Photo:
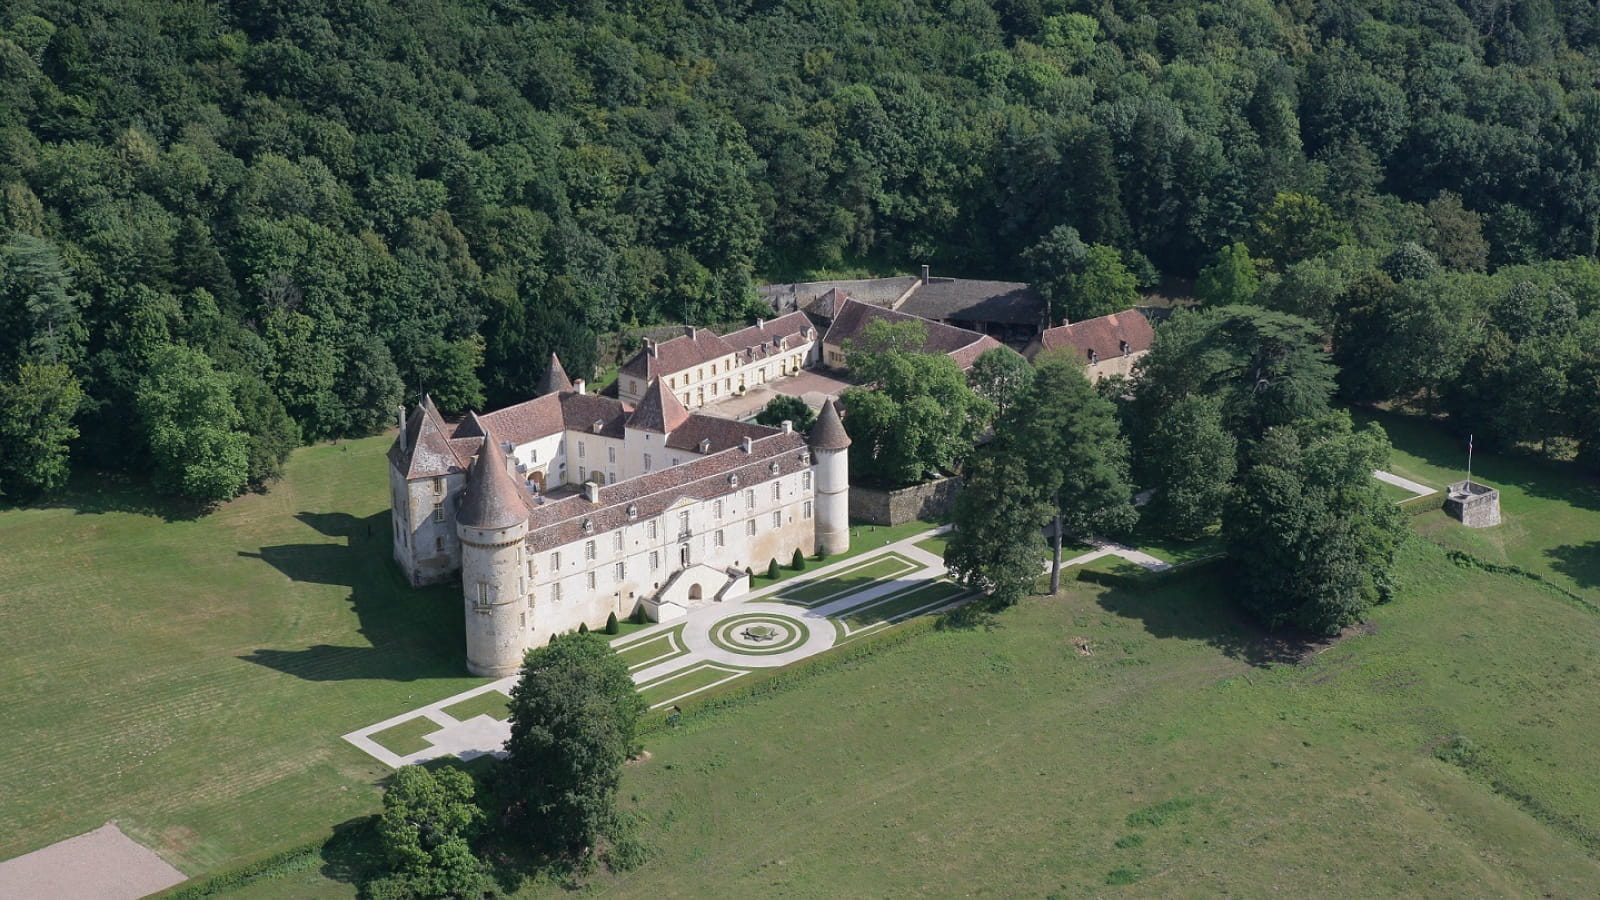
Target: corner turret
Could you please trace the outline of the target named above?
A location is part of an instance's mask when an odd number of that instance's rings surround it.
[[[816,546],[819,553],[830,556],[845,552],[849,549],[849,474],[848,451],[851,442],[833,400],[827,399],[809,436],[816,475]]]
[[[455,517],[461,548],[468,668],[473,674],[492,677],[514,674],[521,665],[528,625],[526,603],[526,548],[529,510],[524,492],[508,472],[506,454],[487,427],[478,422],[484,433],[482,445],[467,474],[466,485]]]
[[[552,351],[547,369],[538,386],[537,391],[539,396],[555,393],[574,391],[574,386],[556,355]]]

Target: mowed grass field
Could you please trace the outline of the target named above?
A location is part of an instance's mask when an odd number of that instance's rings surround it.
[[[1528,579],[1459,567],[1421,538],[1403,552],[1399,600],[1374,611],[1373,627],[1295,665],[1233,612],[1225,575],[1209,569],[1135,589],[1072,583],[1058,597],[1031,599],[984,630],[935,632],[761,699],[686,718],[685,728],[649,737],[650,758],[627,767],[621,793],[654,857],[634,873],[594,875],[586,890],[605,896],[1265,896],[1593,896],[1600,881],[1600,781],[1591,750],[1600,734],[1600,615]],[[0,766],[15,774],[0,802],[2,851],[21,852],[114,819],[189,872],[208,871],[317,834],[376,809],[383,768],[342,743],[338,734],[467,688],[455,592],[406,589],[387,560],[381,440],[299,452],[282,487],[195,522],[65,508],[0,513],[0,619],[17,650],[0,661],[7,720],[18,722],[0,743]],[[349,860],[333,856],[319,867],[244,887],[242,897],[354,897]],[[1587,482],[1559,470],[1517,489],[1546,505],[1561,529],[1600,537],[1600,512],[1560,495]],[[1430,483],[1428,453],[1397,430],[1395,472]],[[1506,553],[1535,562],[1550,539],[1532,527],[1526,540],[1505,539]],[[530,885],[523,896],[562,896],[562,887]]]
[[[411,590],[390,561],[384,454],[390,437],[298,450],[270,494],[244,497],[201,519],[185,518],[125,487],[79,483],[80,492],[46,508],[0,511],[0,739],[0,823],[0,858],[12,857],[114,820],[189,875],[208,872],[309,839],[374,808],[386,769],[340,739],[341,734],[484,682],[462,676],[464,652],[459,598],[455,589]]]

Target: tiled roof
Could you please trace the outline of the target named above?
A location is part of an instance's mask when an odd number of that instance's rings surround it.
[[[621,366],[621,373],[644,380],[675,374],[733,353],[733,348],[721,338],[707,330],[694,328],[692,332],[642,349]]]
[[[905,312],[891,310],[847,298],[840,307],[824,339],[825,344],[840,346],[847,340],[857,340],[870,322],[881,319],[893,322],[915,321],[924,324],[927,337],[922,349],[928,353],[941,353],[949,355],[963,368],[969,368],[983,351],[1004,345],[986,335],[922,318]]]
[[[632,409],[619,400],[591,394],[566,393],[561,395],[561,410],[566,430],[581,431],[614,438],[623,438],[625,434],[624,428]],[[601,426],[596,429],[597,421]]]
[[[466,470],[465,457],[459,455],[450,440],[450,427],[439,414],[430,397],[425,397],[408,418],[403,432],[389,450],[390,463],[408,479],[438,476]]]
[[[573,385],[555,353],[551,353],[550,361],[538,387],[538,393],[542,395],[574,390]]]
[[[669,434],[665,443],[668,448],[702,452],[699,448],[702,440],[710,440],[708,453],[713,453],[741,445],[744,438],[748,437],[755,440],[780,432],[780,429],[707,415],[692,414]]]
[[[739,353],[742,361],[747,361],[752,351],[765,352],[783,343],[792,346],[806,341],[806,332],[813,327],[809,318],[801,312],[792,312],[778,318],[725,335],[722,340]]]
[[[812,428],[809,437],[809,441],[812,447],[819,450],[841,450],[849,447],[851,442],[838,413],[834,402],[831,398],[826,400],[815,424]]]
[[[599,503],[590,503],[582,493],[535,504],[529,516],[530,531],[527,542],[534,551],[557,547],[590,535],[599,535],[633,521],[643,521],[662,514],[681,498],[703,500],[724,496],[810,467],[805,439],[796,432],[778,432],[754,441],[750,453],[738,447],[614,484],[598,486]],[[737,483],[730,483],[730,476],[737,476]],[[633,517],[627,513],[632,505]]]
[[[666,389],[661,379],[657,377],[650,382],[637,407],[627,420],[627,426],[636,429],[666,434],[672,432],[689,418],[689,414],[675,394]]]
[[[1094,350],[1096,359],[1103,360],[1124,355],[1123,342],[1127,344],[1127,353],[1138,353],[1150,349],[1154,338],[1152,326],[1144,314],[1135,308],[1113,314],[1044,330],[1040,338],[1042,350],[1049,351],[1070,348],[1082,358],[1087,360],[1089,350]]]
[[[924,318],[933,319],[1039,326],[1045,320],[1046,301],[1027,283],[948,278],[934,278],[917,288],[898,309]]]
[[[480,416],[480,420],[496,434],[500,440],[508,441],[515,445],[521,445],[564,430],[563,395],[548,394]]]
[[[519,487],[507,470],[505,453],[496,437],[490,432],[481,439],[482,447],[469,472],[455,520],[466,527],[489,529],[504,528],[523,523],[529,514],[528,494]]]

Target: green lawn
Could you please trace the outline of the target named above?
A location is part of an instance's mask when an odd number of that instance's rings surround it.
[[[779,576],[775,579],[767,579],[765,566],[756,570],[751,580],[751,591],[759,590],[800,575],[818,566],[834,564],[883,547],[887,545],[938,527],[942,522],[922,520],[914,520],[897,526],[878,526],[852,521],[850,550],[819,561],[812,558],[807,558],[807,570],[795,570],[789,567],[790,559],[779,559]]]
[[[653,705],[729,680],[745,673],[744,670],[711,663],[704,663],[641,688],[639,693],[648,705]]]
[[[82,480],[79,492],[44,508],[0,511],[0,627],[7,649],[0,657],[0,708],[5,710],[0,770],[8,774],[0,799],[0,859],[98,827],[111,819],[188,874],[213,871],[273,849],[304,842],[374,808],[387,768],[342,740],[339,735],[484,683],[466,675],[458,589],[411,590],[391,561],[384,455],[389,437],[298,450],[270,494],[246,496],[201,519],[188,518],[128,487]]]
[[[423,738],[440,730],[440,726],[428,718],[419,715],[371,735],[372,740],[392,752],[403,756],[426,749],[432,745]]]
[[[682,631],[681,625],[674,628],[670,628],[656,635],[631,644],[616,651],[623,659],[630,669],[636,669],[662,662],[675,657],[683,655],[686,651],[677,637]]]
[[[888,555],[864,564],[852,567],[823,579],[814,580],[780,593],[776,599],[804,607],[838,599],[853,591],[863,589],[885,579],[915,571],[921,568],[918,564],[898,555]]]
[[[509,698],[497,690],[491,690],[444,708],[444,712],[459,721],[465,721],[479,715],[487,715],[498,721],[506,721],[509,717]]]
[[[1478,452],[1473,457],[1473,478],[1500,490],[1503,524],[1491,529],[1466,529],[1439,510],[1414,517],[1415,528],[1431,539],[1498,563],[1513,564],[1542,575],[1563,587],[1600,603],[1600,483],[1573,465],[1548,463],[1534,458]],[[1389,434],[1394,446],[1389,469],[1395,473],[1438,488],[1465,477],[1466,441],[1431,423],[1414,418],[1382,413],[1362,412],[1357,419],[1378,421]]]
[[[928,552],[942,559],[948,544],[948,535],[937,535],[916,542],[915,546]]]
[[[868,606],[850,610],[838,619],[857,629],[883,621],[893,621],[912,612],[934,604],[947,603],[967,593],[967,588],[947,581],[932,581],[892,595]]]

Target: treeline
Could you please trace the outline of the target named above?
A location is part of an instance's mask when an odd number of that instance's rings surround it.
[[[750,312],[752,280],[828,268],[905,268],[924,260],[955,273],[1044,278],[1068,291],[1126,292],[1127,276],[1194,275],[1219,248],[1242,241],[1281,272],[1324,251],[1418,244],[1456,273],[1594,254],[1600,199],[1600,92],[1590,51],[1600,39],[1600,15],[1587,0],[1295,3],[1023,0],[673,3],[317,0],[12,0],[0,14],[0,491],[14,498],[60,486],[71,465],[155,472],[171,490],[209,501],[268,480],[296,442],[371,431],[424,390],[449,411],[525,398],[552,350],[577,373],[593,367],[595,334],[636,323],[734,318]]]

